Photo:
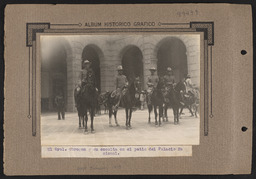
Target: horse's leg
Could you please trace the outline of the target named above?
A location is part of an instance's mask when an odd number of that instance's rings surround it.
[[[168,105],[166,103],[165,110],[165,114],[166,122],[168,122]]]
[[[132,108],[130,108],[129,113],[129,128],[131,128],[131,122],[132,112]]]
[[[194,115],[192,110],[191,109],[191,105],[189,105],[188,108],[191,114],[191,117],[195,116]]]
[[[83,129],[85,127],[84,120],[85,122],[85,117],[83,115],[82,119],[83,125]]]
[[[163,116],[163,107],[161,106],[159,106],[159,127],[161,124],[161,119]]]
[[[150,116],[152,109],[152,105],[150,105],[152,104],[148,105],[148,111],[149,115],[148,119],[148,123],[151,123],[150,119],[151,121],[151,116]]]
[[[81,128],[81,119],[80,115],[78,115],[79,119],[79,128]]]
[[[91,111],[91,115],[90,113],[91,119],[91,132],[94,133],[94,125],[93,127],[94,114],[95,111],[92,107]]]
[[[126,124],[126,129],[128,129],[128,108],[125,108],[126,116],[126,123],[125,126]]]
[[[163,104],[163,122],[165,122],[166,115],[165,110],[165,108],[166,104]]]
[[[176,111],[177,115],[177,124],[179,124],[179,106]]]
[[[174,124],[176,124],[176,114],[175,107],[172,107],[173,111],[174,120]]]
[[[195,107],[195,113],[194,111],[195,115],[196,119],[198,117],[197,114],[197,109],[198,111],[196,104]]]
[[[158,118],[157,110],[157,106],[154,105],[154,109],[155,119],[155,125],[158,125],[157,116]]]
[[[118,110],[114,111],[114,115],[115,121],[116,126],[119,126],[117,119],[117,111]]]
[[[184,108],[182,105],[180,112],[179,113],[180,115],[184,113],[182,113]]]
[[[87,110],[85,110],[85,116],[84,114],[85,122],[85,132],[88,132],[87,124],[88,120]]]
[[[112,127],[112,121],[111,123],[112,117],[112,112],[113,114],[112,107],[110,104],[109,111],[109,126]]]

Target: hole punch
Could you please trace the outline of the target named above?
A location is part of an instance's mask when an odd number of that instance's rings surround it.
[[[247,54],[247,51],[245,50],[241,50],[241,54],[243,55]]]
[[[244,132],[247,131],[248,128],[244,126],[240,129]]]

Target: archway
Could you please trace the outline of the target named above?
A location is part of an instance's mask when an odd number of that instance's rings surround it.
[[[91,44],[84,47],[82,54],[82,64],[86,59],[91,62],[91,67],[95,74],[96,80],[96,86],[100,92],[101,90],[101,84],[100,67],[100,58],[102,57],[102,53],[100,49],[95,45]]]
[[[67,53],[64,45],[60,39],[52,37],[45,37],[41,42],[41,54],[42,52],[41,59],[41,110],[42,112],[53,111],[56,107],[55,100],[54,100],[56,95],[60,92],[62,92],[67,102]]]
[[[167,68],[167,67],[171,67],[173,70],[176,82],[180,81],[188,72],[187,58],[186,51],[186,47],[185,45],[180,39],[172,37],[168,37],[160,41],[158,45],[157,46],[157,71],[159,76],[161,76],[165,75]]]
[[[122,54],[121,59],[122,57],[122,64],[124,71],[124,76],[125,74],[129,82],[134,81],[134,80],[136,77],[140,77],[141,87],[143,89],[144,80],[143,75],[143,56],[141,51],[138,47],[133,45],[128,45],[130,46],[125,47]]]

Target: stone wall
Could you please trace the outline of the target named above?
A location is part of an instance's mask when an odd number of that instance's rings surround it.
[[[86,35],[82,36],[65,36],[66,41],[67,57],[67,100],[68,102],[67,107],[67,111],[76,111],[74,103],[73,91],[76,84],[78,80],[81,69],[81,60],[83,49],[88,45],[92,45],[98,53],[100,59],[101,81],[101,91],[110,91],[115,89],[114,83],[116,74],[116,67],[122,63],[122,56],[127,48],[127,47],[132,46],[136,46],[141,50],[143,57],[143,63],[144,85],[146,88],[146,80],[150,74],[149,69],[152,65],[156,66],[157,62],[157,51],[159,47],[161,41],[166,38],[176,38],[181,40],[185,44],[186,48],[187,59],[188,67],[188,73],[191,75],[193,83],[199,86],[200,78],[200,39],[199,35],[131,35],[133,36],[127,35],[126,36],[120,35],[110,35],[106,36],[102,35],[97,36],[91,35]]]

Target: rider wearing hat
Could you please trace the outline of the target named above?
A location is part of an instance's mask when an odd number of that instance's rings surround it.
[[[193,88],[194,90],[193,85],[193,84],[191,80],[191,77],[188,73],[185,79],[185,82],[184,82],[186,86],[186,93],[191,94],[193,94]]]
[[[92,69],[91,68],[91,62],[87,60],[84,60],[82,66],[82,70],[80,76],[80,80],[77,84],[75,88],[75,93],[74,91],[75,99],[75,105],[77,108],[77,95],[86,88],[83,88],[86,86],[94,90],[94,89],[97,90],[95,87],[96,86],[95,79],[95,75]]]
[[[153,86],[155,89],[157,85],[159,80],[158,76],[155,74],[156,70],[156,68],[154,67],[152,67],[148,70],[150,70],[151,74],[148,78],[148,82],[147,85],[149,86]]]
[[[159,81],[159,77],[155,74],[156,70],[156,68],[154,67],[152,67],[148,70],[150,70],[151,74],[148,78],[148,83],[147,81],[148,88],[147,93],[148,91],[148,102],[151,103],[151,97],[155,88],[156,88]]]
[[[125,75],[123,75],[123,68],[120,64],[117,68],[118,74],[116,78],[116,92],[119,98],[118,103],[114,106],[114,110],[116,110],[119,106],[121,99],[123,95],[123,89],[127,87],[128,85],[128,81]]]
[[[123,68],[121,65],[117,67],[118,74],[116,78],[116,89],[123,89],[124,87],[128,85],[128,81],[125,75],[123,75]]]
[[[167,73],[164,77],[164,83],[166,87],[169,87],[175,83],[175,80],[172,69],[169,67],[167,69]]]

